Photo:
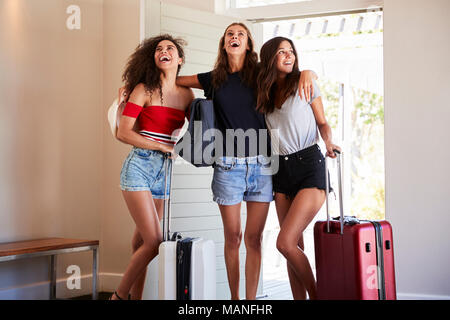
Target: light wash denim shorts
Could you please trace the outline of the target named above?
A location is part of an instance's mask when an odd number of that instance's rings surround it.
[[[159,151],[133,147],[123,164],[120,176],[120,188],[125,191],[150,191],[154,199],[164,199],[165,169],[164,160],[164,154]],[[172,165],[172,160],[168,158],[169,164],[168,168],[167,187],[167,197],[169,196],[170,184],[170,169]]]
[[[234,205],[243,201],[266,202],[271,202],[273,198],[272,176],[270,166],[270,158],[261,155],[254,157],[241,158],[229,157],[224,157],[217,159],[214,165],[214,173],[212,183],[213,200],[221,205]]]

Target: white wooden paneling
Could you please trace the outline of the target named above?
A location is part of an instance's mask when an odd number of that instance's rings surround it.
[[[217,54],[219,41],[218,42],[218,38],[213,40],[192,35],[180,32],[170,31],[171,34],[175,37],[179,37],[183,39],[187,42],[187,47],[191,49],[195,49],[196,50],[213,54]],[[187,57],[189,62],[191,57],[188,55]],[[168,31],[169,30],[163,30]]]
[[[217,204],[210,202],[205,203],[200,203],[190,204],[189,209],[189,213],[191,217],[200,216],[204,216],[217,215]],[[171,209],[171,214],[174,219],[179,218],[179,217],[184,218],[186,214],[185,212],[186,210],[185,204],[181,203],[172,204]]]
[[[168,17],[162,16],[161,23],[163,27],[160,29],[166,32],[170,33],[176,30],[181,33],[186,35],[190,35],[198,37],[202,39],[204,38],[212,40],[216,39],[222,35],[224,31],[222,27],[217,27],[201,24],[197,22],[192,22],[179,19],[181,18]],[[182,29],[179,28],[182,27]]]
[[[180,75],[190,75],[207,72],[211,70],[211,68],[209,68],[203,65],[195,64],[191,64],[187,63],[189,64],[184,65],[180,71]],[[199,96],[196,95],[196,97],[203,97],[203,94],[202,94]]]
[[[224,256],[224,238],[222,221],[217,204],[212,201],[211,183],[213,172],[213,168],[197,168],[185,162],[179,158],[174,163],[172,191],[171,220],[170,230],[179,232],[188,237],[201,237],[213,240],[216,246],[217,294],[217,299],[230,299]],[[212,70],[217,55],[219,40],[223,34],[226,27],[235,20],[231,18],[215,15],[210,13],[153,0],[148,0],[146,4],[147,12],[145,16],[149,22],[146,26],[146,37],[152,36],[163,33],[168,33],[175,37],[180,37],[187,42],[185,49],[186,61],[180,73],[182,75],[191,75]],[[246,254],[244,240],[240,248],[240,279],[240,291],[243,299],[245,296],[245,260]],[[149,287],[155,288],[157,273],[154,261],[152,263],[149,272]],[[242,232],[244,232],[246,220],[246,206],[244,202],[241,208],[242,216]],[[203,90],[195,90],[196,97],[203,97]],[[150,297],[156,297],[157,293],[153,291]]]
[[[212,175],[214,170],[210,167],[204,167],[198,168],[191,165],[179,157],[175,160],[173,168],[174,175],[182,174],[201,175],[203,174],[208,175]]]
[[[188,231],[215,230],[220,230],[222,222],[220,216],[214,215],[215,216],[199,217],[188,217],[172,219],[171,223],[171,227],[173,231],[185,232]],[[190,214],[186,211],[186,215]]]
[[[199,189],[176,189],[172,191],[172,203],[184,203],[187,205],[190,203],[208,202],[212,200],[212,192],[210,188],[203,188]],[[178,177],[174,174],[174,180]]]
[[[179,19],[181,23],[184,21],[188,21],[213,27],[217,29],[221,29],[223,33],[225,27],[234,21],[234,19],[226,16],[217,15],[212,13],[193,9],[189,8],[166,3],[162,3],[161,14],[164,17],[173,17]]]
[[[176,189],[181,189],[192,188],[197,189],[204,188],[208,188],[211,186],[211,182],[210,175],[208,174],[200,175],[196,175],[196,179],[192,179],[192,175],[186,174],[177,174],[177,179],[173,181],[173,188]]]
[[[226,276],[226,268],[224,256],[222,250],[221,255],[218,255],[216,261],[216,268],[218,271],[217,277],[219,278],[220,274],[223,273],[225,274],[225,278]],[[241,267],[243,267],[245,262],[245,258],[246,256],[245,252],[240,252],[239,258],[240,256],[240,261]],[[242,272],[241,272],[241,277],[246,273]]]
[[[191,49],[187,48],[185,51],[186,57],[189,57],[189,63],[203,65],[210,67],[212,65],[214,65],[216,58],[217,54],[198,50],[196,49]]]

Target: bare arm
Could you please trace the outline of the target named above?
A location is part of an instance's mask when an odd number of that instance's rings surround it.
[[[173,151],[173,147],[149,140],[145,138],[133,130],[134,125],[137,119],[132,117],[122,115],[120,120],[118,129],[117,134],[117,139],[124,143],[132,145],[139,148],[149,149],[154,150],[158,150],[166,153],[170,153]],[[143,106],[147,101],[147,97],[144,86],[138,85],[133,91],[130,96],[128,101],[137,105]]]
[[[181,76],[177,77],[176,82],[177,85],[186,87],[191,88],[203,89],[203,88],[198,79],[197,75],[192,75],[190,76]]]
[[[312,101],[311,105],[315,118],[320,134],[326,146],[327,151],[326,155],[334,159],[336,156],[333,150],[338,149],[336,150],[341,151],[341,148],[332,142],[332,131],[325,117],[323,105],[321,97],[318,97]]]

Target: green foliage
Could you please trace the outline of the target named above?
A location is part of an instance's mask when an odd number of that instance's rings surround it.
[[[317,82],[320,88],[325,111],[325,115],[328,122],[332,129],[336,131],[338,123],[339,99],[339,83],[331,81],[325,78],[326,79],[319,79]]]
[[[351,124],[352,131],[351,150],[346,150],[346,161],[351,160],[351,170],[350,177],[351,203],[345,205],[349,210],[348,214],[365,219],[384,219],[385,213],[384,163],[384,103],[383,96],[357,88],[352,88],[354,105],[351,115]],[[336,136],[339,117],[339,83],[326,79],[319,79],[318,83],[321,89],[325,111],[325,115]]]
[[[376,124],[384,124],[384,109],[383,96],[360,89],[353,89],[354,95],[357,99],[355,101],[355,111],[357,112],[359,119],[367,125]]]

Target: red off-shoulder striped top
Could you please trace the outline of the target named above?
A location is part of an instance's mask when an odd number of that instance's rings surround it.
[[[169,145],[174,145],[176,142],[178,137],[179,131],[183,126],[185,121],[185,117],[189,118],[189,108],[184,111],[172,107],[158,106],[151,106],[143,107],[130,102],[128,102],[124,108],[123,115],[132,117],[137,119],[139,125],[140,131],[139,133],[146,138],[157,142]]]

